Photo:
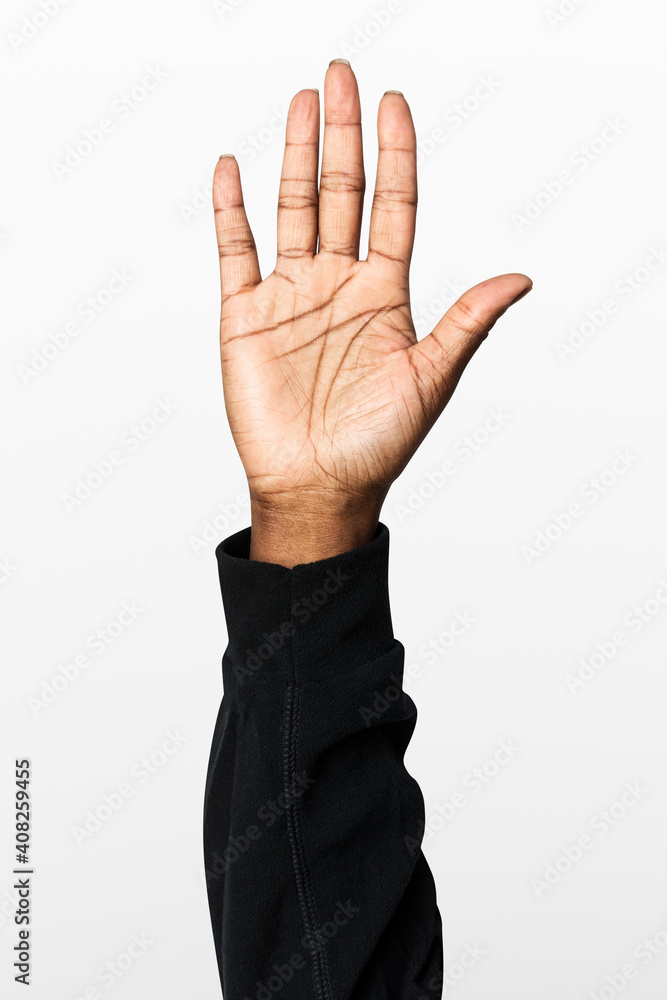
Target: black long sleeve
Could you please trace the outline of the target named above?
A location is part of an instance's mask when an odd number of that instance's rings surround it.
[[[209,906],[224,1000],[435,1000],[441,997],[443,973],[442,931],[433,878],[420,848],[425,806],[419,786],[402,761],[417,720],[415,704],[401,688],[405,648],[393,635],[388,592],[389,529],[379,522],[373,541],[340,555],[291,568],[249,559],[250,526],[226,538],[215,550],[229,642],[222,659],[224,692],[214,731],[204,799],[204,852]]]

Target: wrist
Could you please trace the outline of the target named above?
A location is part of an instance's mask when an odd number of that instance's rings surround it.
[[[249,560],[277,563],[292,569],[297,564],[309,563],[332,557],[359,547],[373,540],[376,534],[383,498],[352,498],[344,496],[329,496],[319,491],[303,490],[293,497],[263,498],[251,495],[251,535]]]

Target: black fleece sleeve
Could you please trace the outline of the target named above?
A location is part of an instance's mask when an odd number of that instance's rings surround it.
[[[433,878],[420,848],[425,806],[419,786],[402,761],[416,722],[416,705],[402,689],[404,647],[393,635],[388,592],[389,530],[381,521],[371,542],[334,557],[290,568],[249,559],[250,527],[226,538],[215,550],[229,642],[222,659],[224,693],[214,729],[204,799],[204,853],[209,907],[224,1000],[426,1000],[441,998],[443,973],[442,931]]]

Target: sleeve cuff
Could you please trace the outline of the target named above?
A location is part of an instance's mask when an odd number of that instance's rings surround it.
[[[293,682],[325,680],[360,668],[392,650],[396,646],[391,619],[388,585],[389,528],[380,521],[373,539],[362,546],[324,560],[287,567],[249,559],[251,528],[247,527],[225,538],[215,550],[228,637],[228,645],[223,658],[223,681],[226,693],[234,689],[251,690]]]

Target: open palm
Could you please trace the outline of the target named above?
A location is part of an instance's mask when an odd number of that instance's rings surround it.
[[[355,75],[345,62],[333,62],[326,73],[324,95],[325,122],[319,190],[319,94],[305,89],[293,98],[289,111],[278,205],[278,244],[275,270],[263,280],[244,207],[238,166],[234,157],[220,157],[214,176],[213,195],[222,287],[221,352],[224,397],[229,423],[254,499],[272,501],[327,494],[383,498],[445,407],[469,359],[502,313],[533,286],[529,278],[517,272],[490,279],[465,292],[424,340],[417,341],[410,310],[409,275],[417,207],[416,138],[409,107],[402,95],[389,91],[381,100],[378,113],[379,154],[366,260],[358,260],[365,181],[359,96]]]

